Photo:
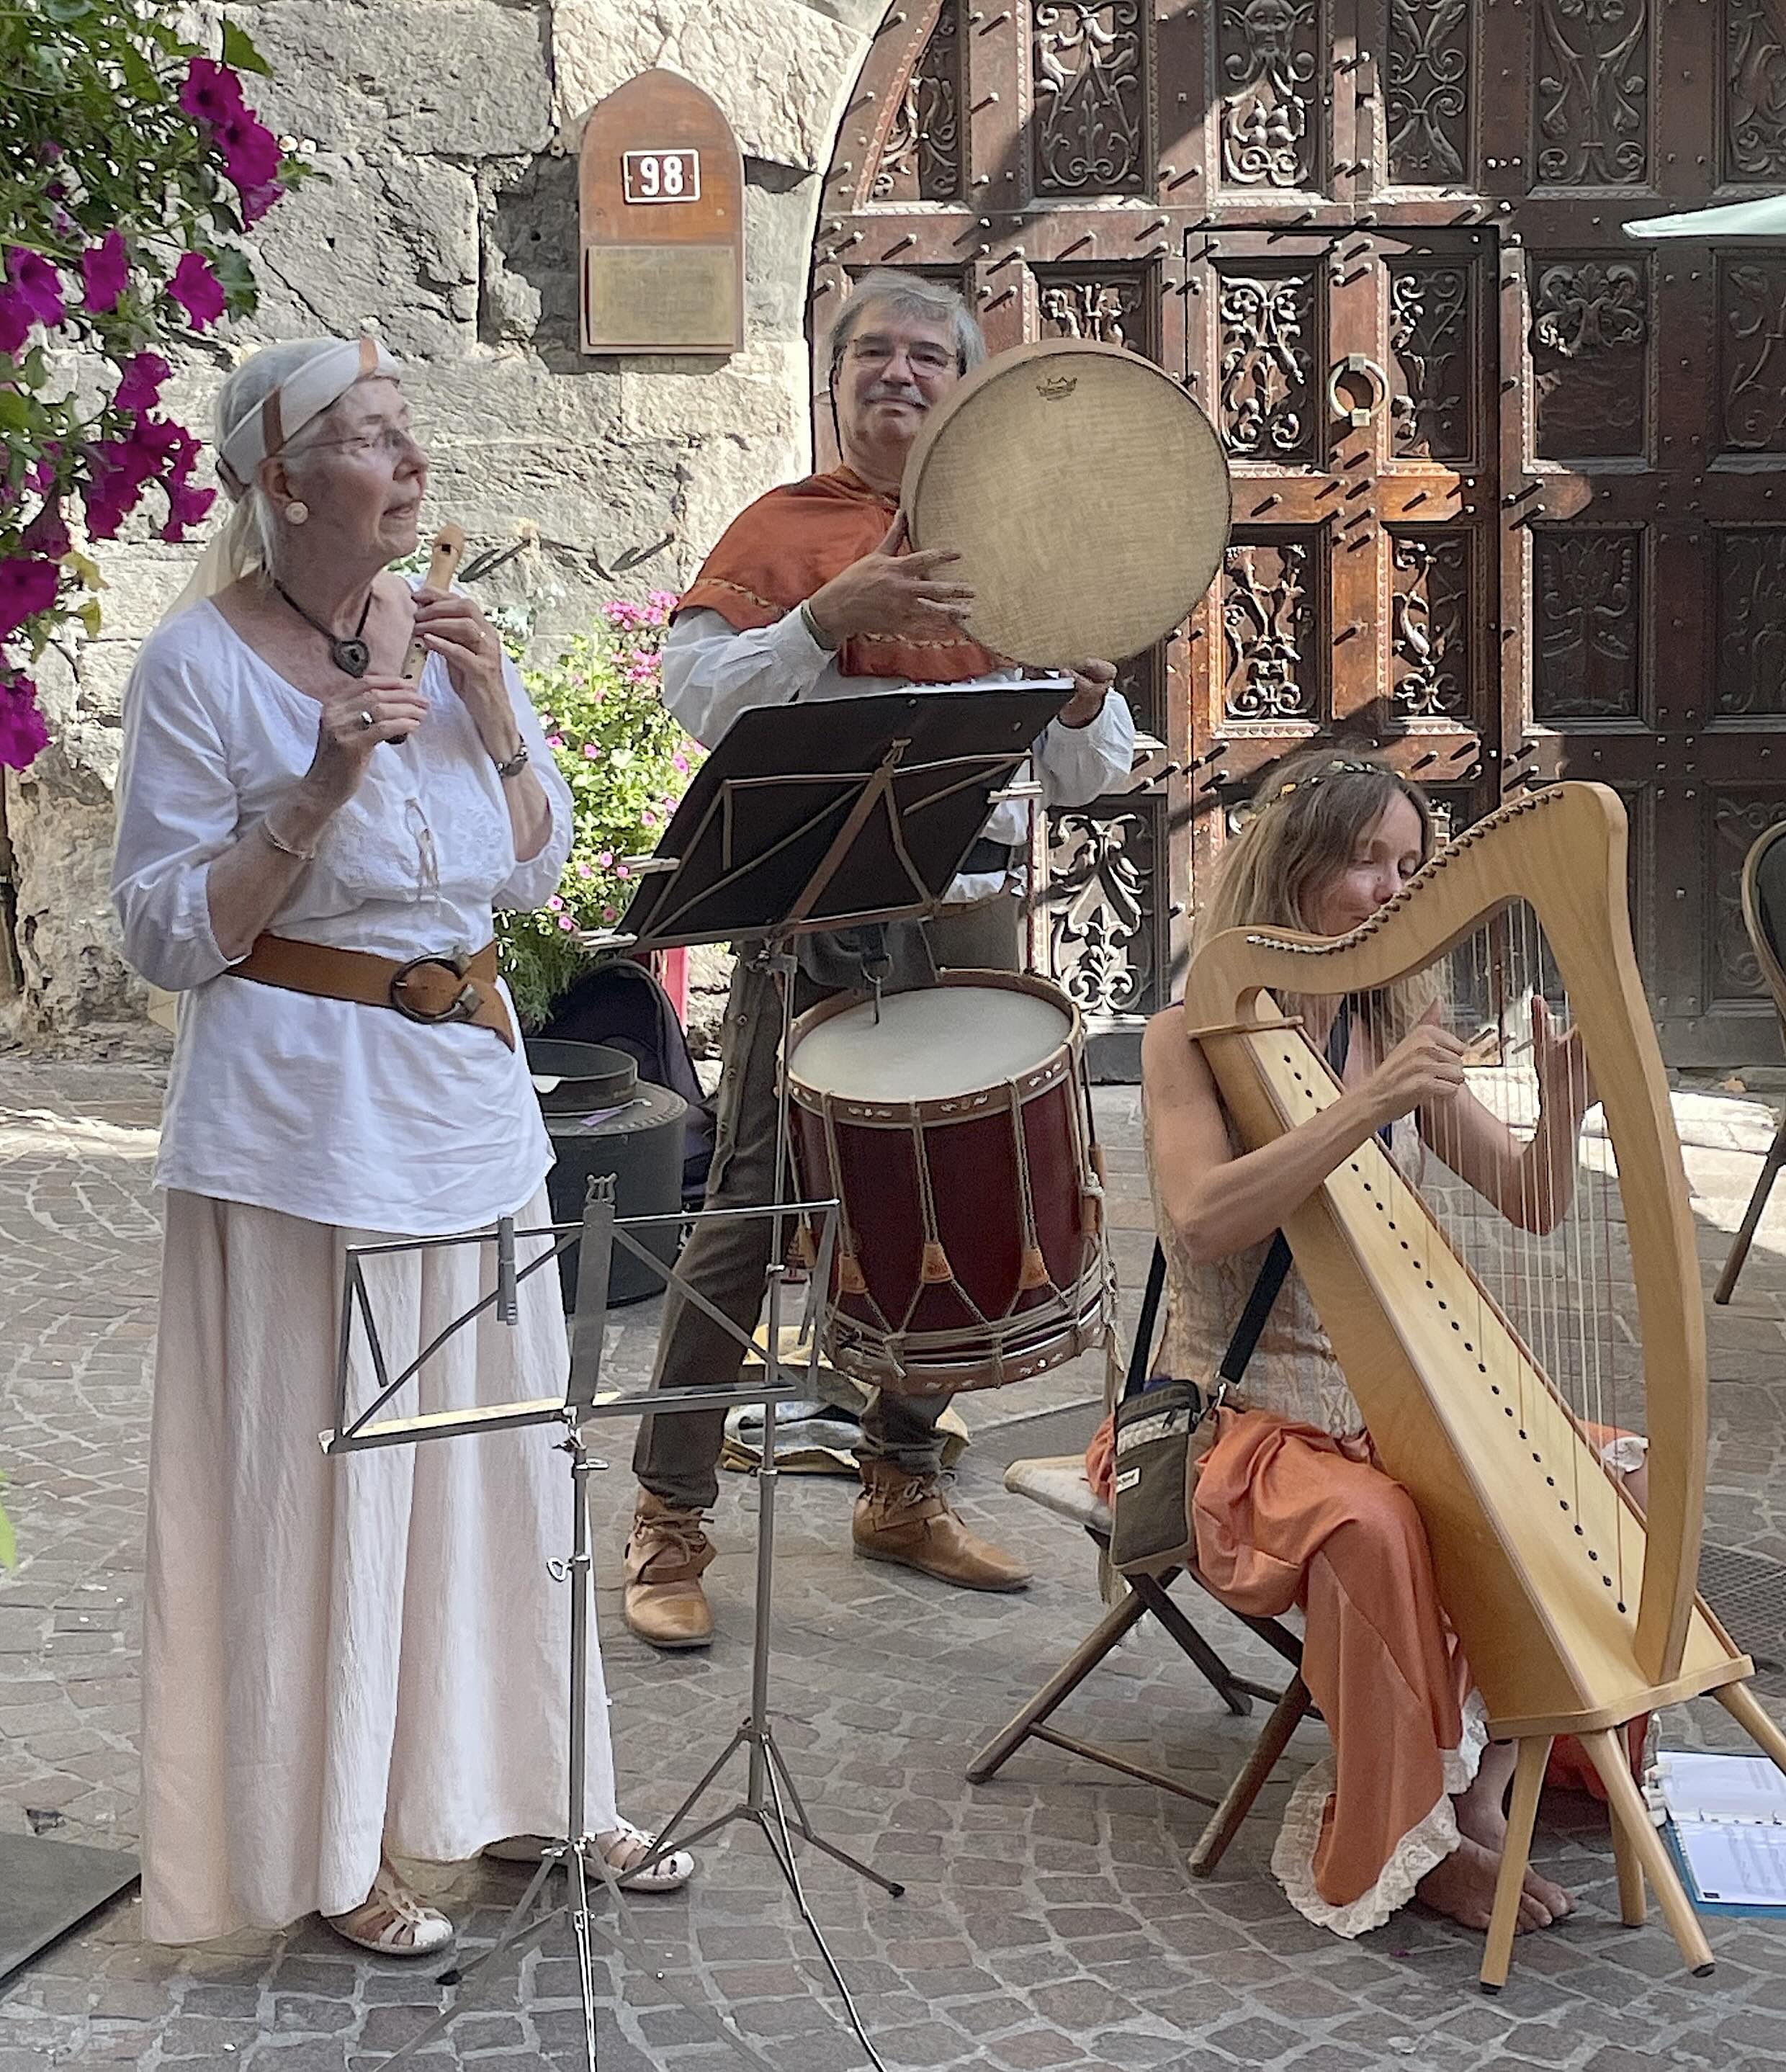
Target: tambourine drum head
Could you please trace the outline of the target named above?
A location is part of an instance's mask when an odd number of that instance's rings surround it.
[[[952,548],[962,559],[950,572],[976,591],[967,630],[981,645],[1021,664],[1061,668],[1092,656],[1121,660],[1151,647],[1185,619],[1213,582],[1230,528],[1230,499],[1227,467],[1215,430],[1189,395],[1156,366],[1120,347],[1070,343],[1022,347],[979,368],[931,413],[908,458],[902,496],[914,549]]]

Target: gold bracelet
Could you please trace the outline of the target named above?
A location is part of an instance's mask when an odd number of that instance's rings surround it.
[[[309,849],[299,848],[282,839],[274,831],[271,824],[270,814],[264,816],[257,824],[259,831],[270,846],[276,851],[287,857],[306,862],[314,859],[317,852],[314,845]]]

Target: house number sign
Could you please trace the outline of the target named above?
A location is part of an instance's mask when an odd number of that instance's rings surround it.
[[[591,355],[725,355],[741,347],[743,333],[743,170],[739,146],[721,109],[703,90],[675,74],[658,69],[633,78],[592,109],[585,126],[580,157],[580,293],[582,350]]]
[[[697,150],[652,151],[636,150],[622,154],[623,190],[626,202],[631,206],[663,204],[693,203],[700,199],[700,158]]]

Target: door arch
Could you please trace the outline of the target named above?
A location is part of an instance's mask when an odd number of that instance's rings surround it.
[[[1632,815],[1634,921],[1667,1052],[1679,1063],[1774,1057],[1778,1038],[1747,960],[1735,887],[1746,840],[1786,808],[1786,254],[1694,245],[1653,253],[1622,237],[1629,218],[1786,184],[1786,0],[1625,0],[1618,9],[1558,0],[909,0],[885,18],[839,128],[814,248],[809,329],[817,347],[852,278],[873,265],[909,267],[963,287],[997,349],[1047,335],[1104,338],[1149,356],[1189,386],[1224,436],[1235,478],[1235,529],[1217,584],[1185,627],[1123,675],[1145,747],[1125,792],[1052,818],[1032,948],[1103,1031],[1105,1069],[1132,1067],[1139,1020],[1173,997],[1194,888],[1222,843],[1228,810],[1263,764],[1316,734],[1379,741],[1460,825],[1521,788],[1567,774],[1602,777],[1624,793]],[[815,349],[815,446],[827,453],[831,430]]]

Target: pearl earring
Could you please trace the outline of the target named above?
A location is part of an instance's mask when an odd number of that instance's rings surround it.
[[[301,500],[294,500],[285,507],[284,516],[287,522],[294,525],[300,525],[306,522],[310,514],[307,505]]]

